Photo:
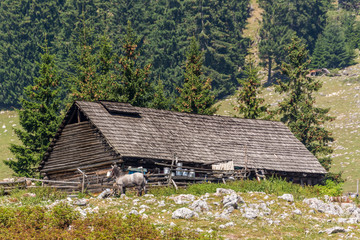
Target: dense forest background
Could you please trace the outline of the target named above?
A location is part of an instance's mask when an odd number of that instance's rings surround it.
[[[74,63],[79,55],[78,43],[86,44],[93,47],[94,53],[104,35],[111,44],[112,57],[120,54],[128,21],[132,22],[132,28],[141,37],[138,45],[142,49],[137,65],[151,63],[150,82],[156,82],[161,79],[169,95],[174,95],[176,86],[181,86],[184,70],[185,53],[191,37],[195,36],[198,40],[205,57],[204,66],[205,74],[213,79],[213,88],[217,97],[222,97],[234,91],[237,84],[236,79],[239,75],[238,67],[242,65],[246,54],[249,40],[242,37],[242,31],[245,27],[246,21],[249,14],[249,1],[215,1],[165,0],[161,1],[89,0],[80,0],[42,1],[26,0],[16,1],[5,0],[0,3],[0,108],[19,107],[19,99],[25,86],[31,85],[38,72],[39,53],[46,37],[51,54],[56,54],[56,61],[64,83],[75,72]]]
[[[178,94],[176,87],[181,86],[185,69],[186,49],[189,45],[191,37],[196,37],[203,52],[204,75],[212,79],[212,89],[217,99],[221,98],[234,92],[238,84],[237,79],[241,76],[245,58],[253,42],[242,36],[247,20],[252,10],[249,0],[238,1],[234,0],[157,0],[135,1],[115,0],[56,0],[24,0],[18,1],[2,0],[0,4],[0,108],[7,109],[14,107],[20,107],[19,100],[25,87],[31,85],[38,75],[41,47],[46,40],[52,54],[56,54],[56,62],[64,85],[69,85],[67,80],[77,71],[73,64],[79,61],[79,44],[85,42],[95,53],[100,46],[101,39],[107,38],[111,47],[111,56],[121,55],[121,49],[128,21],[132,22],[132,28],[140,36],[139,47],[142,51],[136,64],[140,65],[151,64],[151,70],[148,77],[150,83],[156,83],[161,80],[165,88],[166,96],[174,99]],[[351,63],[353,56],[353,50],[359,46],[360,38],[360,24],[355,20],[359,10],[359,2],[351,0],[343,0],[336,6],[332,0],[303,0],[294,2],[289,0],[269,1],[259,0],[259,5],[264,9],[262,22],[257,42],[261,60],[268,71],[268,81],[271,82],[272,72],[284,60],[286,53],[284,49],[294,35],[300,37],[307,46],[313,59],[312,68],[330,67],[343,67]]]

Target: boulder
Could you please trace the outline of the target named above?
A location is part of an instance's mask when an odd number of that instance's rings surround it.
[[[259,211],[260,210],[256,209],[245,207],[243,217],[244,217],[248,219],[254,219],[258,217],[259,215]]]
[[[198,217],[198,214],[195,212],[189,209],[184,207],[184,208],[177,209],[177,210],[173,212],[172,217],[174,219],[189,219],[193,217]]]
[[[230,194],[235,193],[235,191],[231,189],[217,188],[216,190],[216,194]]]
[[[224,196],[222,203],[224,208],[233,207],[234,209],[238,209],[239,204],[244,203],[246,202],[242,199],[243,198],[235,193],[230,194],[232,195]]]
[[[197,212],[206,211],[210,210],[209,209],[209,207],[206,201],[202,200],[197,200],[193,202],[190,206],[190,208]]]
[[[280,199],[282,199],[289,202],[293,202],[294,200],[294,198],[292,194],[282,194],[284,195],[277,197]]]

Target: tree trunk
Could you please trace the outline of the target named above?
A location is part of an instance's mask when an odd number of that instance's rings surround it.
[[[267,82],[270,86],[271,82],[271,75],[272,61],[271,57],[268,57],[268,78]]]

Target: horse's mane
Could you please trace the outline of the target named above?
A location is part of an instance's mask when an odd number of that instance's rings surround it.
[[[115,177],[119,177],[121,175],[121,171],[119,167],[117,166],[118,165],[114,166],[113,170]]]

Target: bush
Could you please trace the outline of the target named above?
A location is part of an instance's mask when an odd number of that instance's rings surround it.
[[[324,185],[317,185],[313,187],[318,190],[321,195],[336,196],[341,196],[343,192],[343,188],[342,190],[343,184],[341,183],[337,183],[331,180],[326,180],[326,184]]]
[[[160,239],[158,240],[167,239],[197,239],[201,240],[216,239],[215,232],[211,236],[207,236],[185,230],[181,230],[177,228],[167,229],[162,233],[151,224],[149,220],[145,220],[133,215],[129,216],[125,219],[119,214],[110,213],[94,214],[90,215],[86,218],[79,218],[77,213],[71,207],[64,204],[59,204],[49,211],[44,207],[39,206],[33,207],[28,206],[17,208],[10,208],[0,207],[0,239]]]

